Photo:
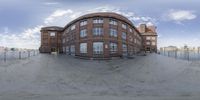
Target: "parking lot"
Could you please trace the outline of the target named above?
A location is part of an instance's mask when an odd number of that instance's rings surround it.
[[[133,59],[125,59],[103,60],[88,60],[78,59],[70,56],[64,55],[60,55],[38,54],[40,55],[29,57],[31,58],[20,60],[16,60],[12,62],[4,63],[0,63],[0,100],[70,100],[89,100],[87,99],[100,100],[104,99],[107,100],[132,100],[134,97],[134,100],[189,100],[187,99],[195,100],[199,100],[200,89],[199,85],[200,81],[200,62],[191,62],[183,60],[178,60],[174,58],[169,58],[161,55],[153,54],[149,54],[146,56],[137,56]]]

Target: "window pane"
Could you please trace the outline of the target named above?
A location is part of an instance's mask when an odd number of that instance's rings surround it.
[[[125,44],[122,45],[123,51],[123,52],[127,52],[127,45]]]
[[[112,53],[116,53],[117,51],[117,43],[112,43],[111,41],[110,46],[110,52]]]
[[[103,42],[94,42],[93,45],[93,54],[103,54]]]
[[[124,24],[122,24],[122,28],[125,29],[128,27]]]
[[[80,26],[88,25],[87,24],[87,20],[82,21],[80,22]]]
[[[113,29],[110,29],[110,36],[117,37],[117,30]]]
[[[84,29],[80,31],[80,37],[86,37],[87,35],[87,31],[88,30]]]
[[[72,25],[71,28],[71,30],[74,30],[75,29],[75,25]]]
[[[103,23],[103,18],[96,18],[98,19],[93,19],[93,23]]]
[[[80,53],[87,53],[87,43],[81,43],[80,46]]]
[[[50,36],[55,36],[55,32],[50,32]]]
[[[126,33],[124,32],[122,32],[122,39],[126,40]]]
[[[117,21],[113,19],[112,20],[111,18],[109,23],[113,25],[117,25]]]
[[[146,40],[150,40],[152,38],[148,36],[147,38],[146,36]]]
[[[146,45],[150,45],[150,42],[146,42]]]
[[[71,53],[75,53],[75,46],[73,45],[71,45],[70,50],[71,48]]]
[[[154,42],[152,42],[152,45],[156,45],[156,43]]]
[[[103,33],[103,29],[101,28],[93,28],[93,35],[102,35]]]

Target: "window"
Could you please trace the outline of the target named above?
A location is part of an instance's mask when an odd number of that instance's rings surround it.
[[[86,37],[87,35],[87,31],[88,30],[84,29],[80,31],[80,37]]]
[[[75,46],[73,45],[71,45],[70,50],[72,54],[75,54]]]
[[[87,53],[87,43],[80,43],[80,53]]]
[[[117,21],[113,19],[112,20],[111,18],[109,23],[113,25],[117,25]]]
[[[110,46],[110,52],[113,53],[117,53],[117,43],[112,43],[111,41]]]
[[[146,40],[150,40],[152,38],[148,36],[147,35]]]
[[[75,25],[72,25],[71,28],[71,30],[74,30],[75,29]]]
[[[93,54],[103,54],[103,42],[94,42],[93,45]]]
[[[146,45],[150,45],[150,42],[146,42]]]
[[[50,36],[55,36],[55,32],[50,32]]]
[[[63,47],[63,53],[65,51],[65,47]]]
[[[117,37],[117,30],[113,29],[110,29],[110,36]]]
[[[131,28],[128,30],[132,33],[133,32]]]
[[[66,46],[66,53],[69,53],[69,46]]]
[[[80,22],[80,26],[88,25],[87,24],[87,20],[82,21]]]
[[[151,44],[155,46],[157,44],[155,42],[151,42],[153,43]]]
[[[128,27],[124,24],[122,24],[122,28],[125,29]]]
[[[157,38],[153,37],[152,36],[152,40],[155,40]]]
[[[103,29],[101,28],[93,28],[93,35],[98,36],[102,35],[103,33]]]
[[[63,45],[65,43],[65,39],[63,39],[62,41]]]
[[[103,23],[103,18],[95,18],[97,19],[93,19],[93,23]]]
[[[124,32],[122,32],[122,39],[126,40],[126,33]]]
[[[122,44],[122,46],[123,52],[127,52],[127,45],[126,44]]]
[[[134,39],[134,43],[137,43],[137,41],[135,37]]]

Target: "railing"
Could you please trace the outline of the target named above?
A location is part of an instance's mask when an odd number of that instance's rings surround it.
[[[39,51],[37,50],[28,50],[14,51],[10,50],[8,51],[0,51],[0,63],[3,62],[12,61],[13,60],[17,60],[29,58],[33,56],[35,56],[39,54]]]
[[[181,59],[191,61],[196,61],[200,60],[200,52],[199,51],[191,50],[172,50],[168,51],[164,50],[166,51],[160,51],[160,54],[165,56],[172,57],[177,59]]]

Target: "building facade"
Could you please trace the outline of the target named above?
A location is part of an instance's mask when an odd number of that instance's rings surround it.
[[[58,52],[62,52],[62,40],[61,42],[62,38],[62,32],[63,28],[62,27],[52,26],[50,27],[45,27],[41,29],[41,47],[39,49],[41,53],[45,53]]]
[[[93,14],[88,14],[80,17],[72,21],[62,28],[60,27],[45,27],[41,29],[41,44],[40,51],[43,52],[49,53],[50,52],[56,51],[70,55],[82,57],[97,58],[107,58],[114,57],[131,56],[136,54],[140,52],[141,51],[143,47],[143,43],[142,36],[136,27],[134,26],[132,22],[125,17],[121,15],[114,13],[91,13]]]
[[[138,29],[142,37],[143,43],[142,47],[145,52],[157,52],[157,36],[156,27],[154,26],[148,26],[145,24],[140,24],[140,27],[139,25]]]

